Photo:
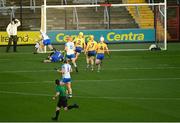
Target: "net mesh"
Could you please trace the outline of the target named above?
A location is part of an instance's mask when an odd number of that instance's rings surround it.
[[[42,9],[42,16],[41,25],[42,29],[50,33],[54,31],[61,33],[63,35],[60,37],[55,37],[56,40],[58,38],[62,40],[61,43],[66,41],[64,40],[67,35],[77,35],[80,31],[84,32],[85,37],[87,42],[90,34],[95,35],[95,39],[97,42],[102,34],[105,38],[106,42],[109,44],[110,50],[114,51],[129,50],[147,50],[151,44],[155,44],[159,45],[163,49],[165,49],[166,42],[165,33],[166,33],[165,28],[166,24],[165,17],[165,4],[161,4],[155,3],[157,4],[115,4],[110,6],[104,5],[84,5],[80,6],[76,5],[64,6],[43,6],[46,7]],[[46,14],[44,11],[46,8]],[[143,33],[143,35],[140,34]]]

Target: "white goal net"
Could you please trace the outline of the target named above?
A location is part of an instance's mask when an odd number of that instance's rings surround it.
[[[84,5],[46,5],[46,3],[42,6],[41,17],[41,29],[49,35],[51,39],[53,44],[61,44],[65,43],[66,36],[70,35],[75,38],[79,32],[83,32],[87,43],[89,35],[94,35],[95,41],[99,41],[100,36],[104,36],[106,42],[111,51],[120,51],[125,50],[129,51],[140,50],[148,50],[151,44],[155,44],[159,46],[163,50],[167,50],[167,30],[166,32],[167,26],[166,21],[167,17],[166,12],[166,3],[154,3],[148,4],[150,3],[132,4],[106,4]]]

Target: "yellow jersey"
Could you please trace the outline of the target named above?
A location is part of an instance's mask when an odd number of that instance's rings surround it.
[[[95,41],[89,41],[87,44],[86,51],[95,51],[96,50],[97,42]]]
[[[105,51],[109,51],[108,50],[107,44],[103,43],[98,43],[96,49],[97,53],[103,53],[104,55]]]
[[[77,37],[74,41],[76,47],[81,47],[82,49],[84,45],[85,47],[85,40],[86,39]]]

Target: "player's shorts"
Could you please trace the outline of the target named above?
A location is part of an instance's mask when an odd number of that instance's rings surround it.
[[[60,81],[62,82],[66,84],[66,83],[71,82],[71,78],[64,78]]]
[[[67,97],[63,96],[64,97],[59,97],[59,99],[57,105],[59,108],[62,107],[67,107]]]
[[[102,53],[98,53],[96,57],[96,59],[103,60],[104,58],[104,54]]]
[[[76,47],[75,51],[79,53],[81,53],[82,49],[82,47]]]
[[[67,55],[65,56],[69,59],[75,58],[75,54],[69,54],[71,55]]]
[[[90,57],[91,56],[95,56],[96,55],[96,51],[88,51],[88,56]]]
[[[46,45],[50,45],[51,43],[50,39],[45,39],[47,40],[43,40],[43,44]]]

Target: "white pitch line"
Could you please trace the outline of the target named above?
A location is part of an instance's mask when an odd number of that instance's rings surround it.
[[[53,96],[49,94],[43,94],[37,93],[39,94],[35,93],[29,93],[21,92],[7,91],[0,91],[1,94],[10,94],[21,95],[34,96],[47,96],[45,97],[49,96]]]
[[[78,83],[81,82],[79,83],[94,82],[114,82],[129,81],[153,81],[168,80],[180,80],[180,78],[131,78],[127,79],[125,78],[123,79],[116,79],[106,80],[108,79],[103,80],[97,79],[99,80],[73,80],[72,82]],[[0,85],[7,85],[12,84],[12,85],[16,84],[14,85],[19,84],[35,84],[50,83],[54,84],[54,80],[49,81],[51,80],[47,81],[41,81],[27,82],[0,82]]]
[[[0,61],[9,60],[13,60],[11,59],[5,59],[1,58]]]
[[[19,70],[15,71],[1,71],[0,73],[29,73],[27,72],[31,73],[42,72],[47,72],[56,71],[54,70]]]
[[[120,97],[116,96],[112,97],[114,96],[108,96],[110,97],[106,96],[107,97],[103,96],[99,97],[89,96],[74,96],[72,97],[78,98],[93,99],[110,99],[125,100],[162,100],[166,101],[167,100],[180,101],[180,98],[178,97],[170,97],[172,98],[166,97],[168,98],[164,97],[165,98],[161,97],[160,98],[158,97]],[[13,94],[17,95],[30,96],[37,96],[52,97],[53,95],[53,94],[37,93],[20,92],[10,91],[0,91],[0,94]]]
[[[104,70],[157,70],[172,69],[180,69],[180,67],[148,67],[150,68],[146,67],[148,68],[133,67],[132,68],[128,67],[121,67],[117,68],[104,68]],[[13,71],[15,70],[11,71],[10,70],[6,71],[0,71],[0,73],[29,73],[44,72],[51,72],[56,70],[50,70],[52,69],[48,70],[19,70]],[[82,70],[86,70],[84,69],[79,69]]]

